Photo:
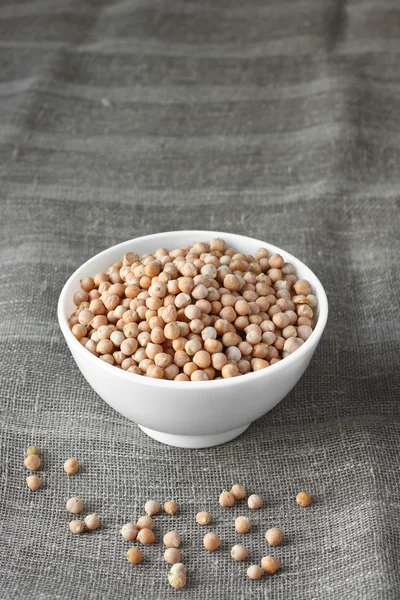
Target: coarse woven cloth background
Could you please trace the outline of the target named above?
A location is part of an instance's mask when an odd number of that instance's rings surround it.
[[[396,600],[400,597],[400,414],[399,393],[400,3],[396,0],[164,0],[36,0],[4,0],[0,5],[0,193],[1,197],[0,272],[1,383],[0,599],[171,599],[205,600],[241,599],[304,600],[347,599]],[[111,245],[138,236],[168,229],[215,229],[249,235],[280,246],[305,261],[323,281],[330,303],[330,319],[310,369],[285,400],[236,440],[224,446],[202,450],[180,450],[156,443],[102,402],[80,375],[55,321],[57,299],[64,282],[83,261]],[[156,517],[157,544],[144,550],[145,563],[135,568],[124,559],[129,544],[117,533],[122,524],[141,515],[146,500],[172,498],[180,502],[180,515]],[[233,516],[247,512],[245,503],[224,511],[216,505],[220,490],[238,481],[264,496],[266,506],[254,515],[253,533],[243,538],[250,551],[250,560],[238,565],[229,556],[230,547],[241,538],[233,532]],[[162,557],[161,535],[174,527],[183,534],[183,559],[188,569],[188,587],[183,593],[169,589]],[[272,552],[283,561],[280,574],[251,583],[245,575],[246,567],[268,553],[263,532],[273,524],[285,530],[284,544]],[[101,530],[80,536],[68,534],[65,502],[73,493],[84,497],[86,513],[96,511],[102,518]],[[42,450],[44,488],[34,494],[25,487],[24,451],[33,442]],[[213,555],[202,550],[203,531],[193,521],[199,509],[211,509],[223,547]],[[65,459],[77,455],[83,466],[78,476],[68,478],[61,469]],[[300,489],[310,490],[316,502],[308,509],[300,509],[293,500]]]

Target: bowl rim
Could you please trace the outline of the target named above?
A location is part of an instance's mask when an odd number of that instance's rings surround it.
[[[123,379],[134,384],[146,385],[160,388],[177,389],[182,390],[182,384],[190,383],[188,390],[193,389],[206,391],[215,387],[249,384],[257,378],[266,378],[272,373],[276,373],[298,361],[312,350],[318,343],[325,328],[328,316],[328,302],[325,290],[316,274],[303,262],[285,250],[267,242],[250,237],[228,232],[201,230],[174,230],[141,236],[124,241],[109,247],[93,256],[86,261],[75,270],[64,284],[58,300],[57,313],[59,325],[68,345],[70,344],[82,357],[82,361],[88,361],[96,368],[103,369],[105,374]],[[286,262],[294,261],[311,272],[315,280],[313,284],[318,299],[319,313],[317,324],[310,337],[298,350],[284,359],[264,369],[248,373],[244,376],[217,380],[212,380],[213,385],[208,381],[195,381],[185,382],[172,380],[151,378],[122,370],[101,360],[82,346],[72,333],[63,307],[67,297],[68,288],[79,271],[89,268],[93,261],[129,244],[133,245],[144,240],[156,240],[161,238],[165,239],[182,233],[197,236],[198,240],[226,236],[238,238],[238,246],[240,250],[240,242],[250,240],[269,250],[284,256]]]

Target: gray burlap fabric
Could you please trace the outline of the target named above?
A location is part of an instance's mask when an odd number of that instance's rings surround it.
[[[0,598],[5,599],[161,599],[179,596],[190,599],[396,599],[400,597],[399,372],[399,291],[400,7],[396,0],[264,0],[94,2],[73,0],[20,1],[0,3],[1,298],[1,383]],[[143,234],[177,228],[222,229],[265,239],[299,256],[322,278],[330,301],[330,321],[311,366],[296,388],[275,410],[251,426],[245,435],[225,446],[199,451],[177,450],[154,442],[100,400],[79,374],[56,323],[56,302],[63,283],[82,261],[112,244]],[[124,560],[128,545],[117,532],[121,524],[142,514],[145,500],[175,497],[181,505],[180,516],[157,518],[157,537],[175,526],[183,535],[183,559],[189,571],[188,587],[184,593],[169,589],[160,544],[145,549],[145,563],[135,568]],[[245,577],[246,564],[233,563],[228,551],[238,538],[233,531],[233,516],[247,511],[241,505],[226,511],[216,508],[219,491],[239,480],[251,491],[263,493],[266,507],[253,516],[257,526],[246,539],[252,563],[268,553],[263,536],[267,526],[282,526],[286,543],[273,552],[283,560],[281,574],[252,583]],[[77,492],[85,499],[87,511],[97,511],[102,519],[101,531],[74,537],[67,532],[66,499]],[[34,495],[24,486],[24,448],[34,442],[42,449],[44,488]],[[223,548],[212,556],[201,549],[202,534],[192,518],[198,509],[212,509]],[[61,471],[64,459],[76,455],[82,462],[82,473],[70,479]],[[298,489],[311,490],[316,502],[309,510],[300,510],[293,501]]]

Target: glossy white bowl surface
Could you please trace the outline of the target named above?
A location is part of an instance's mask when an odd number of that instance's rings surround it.
[[[112,247],[93,257],[76,270],[67,281],[60,295],[58,305],[58,318],[61,329],[73,356],[84,377],[101,398],[122,415],[135,422],[149,435],[161,442],[176,446],[196,448],[212,446],[229,441],[244,431],[254,421],[270,410],[287,395],[304,373],[314,353],[325,327],[328,313],[328,303],[323,287],[316,275],[302,262],[287,252],[264,241],[228,233],[207,231],[174,231],[145,236],[127,241]],[[266,247],[271,254],[279,252],[287,262],[294,264],[297,276],[310,282],[318,300],[317,325],[309,339],[294,353],[283,360],[263,370],[230,379],[200,382],[185,382],[154,379],[126,372],[102,361],[87,350],[77,341],[70,330],[67,319],[75,309],[72,299],[74,293],[80,289],[80,279],[106,271],[113,262],[121,260],[125,252],[134,251],[140,254],[153,252],[160,247],[171,249],[199,241],[208,241],[214,237],[222,237],[229,247],[236,247],[238,251],[254,255],[258,247]]]

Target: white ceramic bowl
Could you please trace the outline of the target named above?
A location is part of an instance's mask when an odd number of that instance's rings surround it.
[[[197,448],[213,446],[227,442],[244,432],[252,422],[270,410],[287,395],[304,373],[315,351],[326,324],[328,312],[327,298],[322,285],[313,272],[303,263],[287,252],[266,242],[229,233],[205,231],[175,231],[146,236],[127,241],[112,247],[93,257],[76,270],[65,284],[58,301],[58,318],[61,329],[73,356],[84,377],[101,398],[122,415],[137,423],[144,432],[158,441],[178,447]],[[229,379],[203,382],[185,382],[154,379],[129,373],[105,363],[85,349],[75,338],[70,330],[67,319],[75,309],[72,299],[74,293],[80,289],[80,279],[104,271],[114,262],[122,259],[125,252],[134,251],[140,254],[154,252],[159,246],[171,249],[199,241],[208,241],[214,237],[222,237],[229,247],[235,247],[241,252],[254,255],[255,251],[262,246],[267,248],[271,254],[278,253],[295,266],[298,277],[309,281],[318,299],[317,325],[309,339],[293,354],[266,369]]]

